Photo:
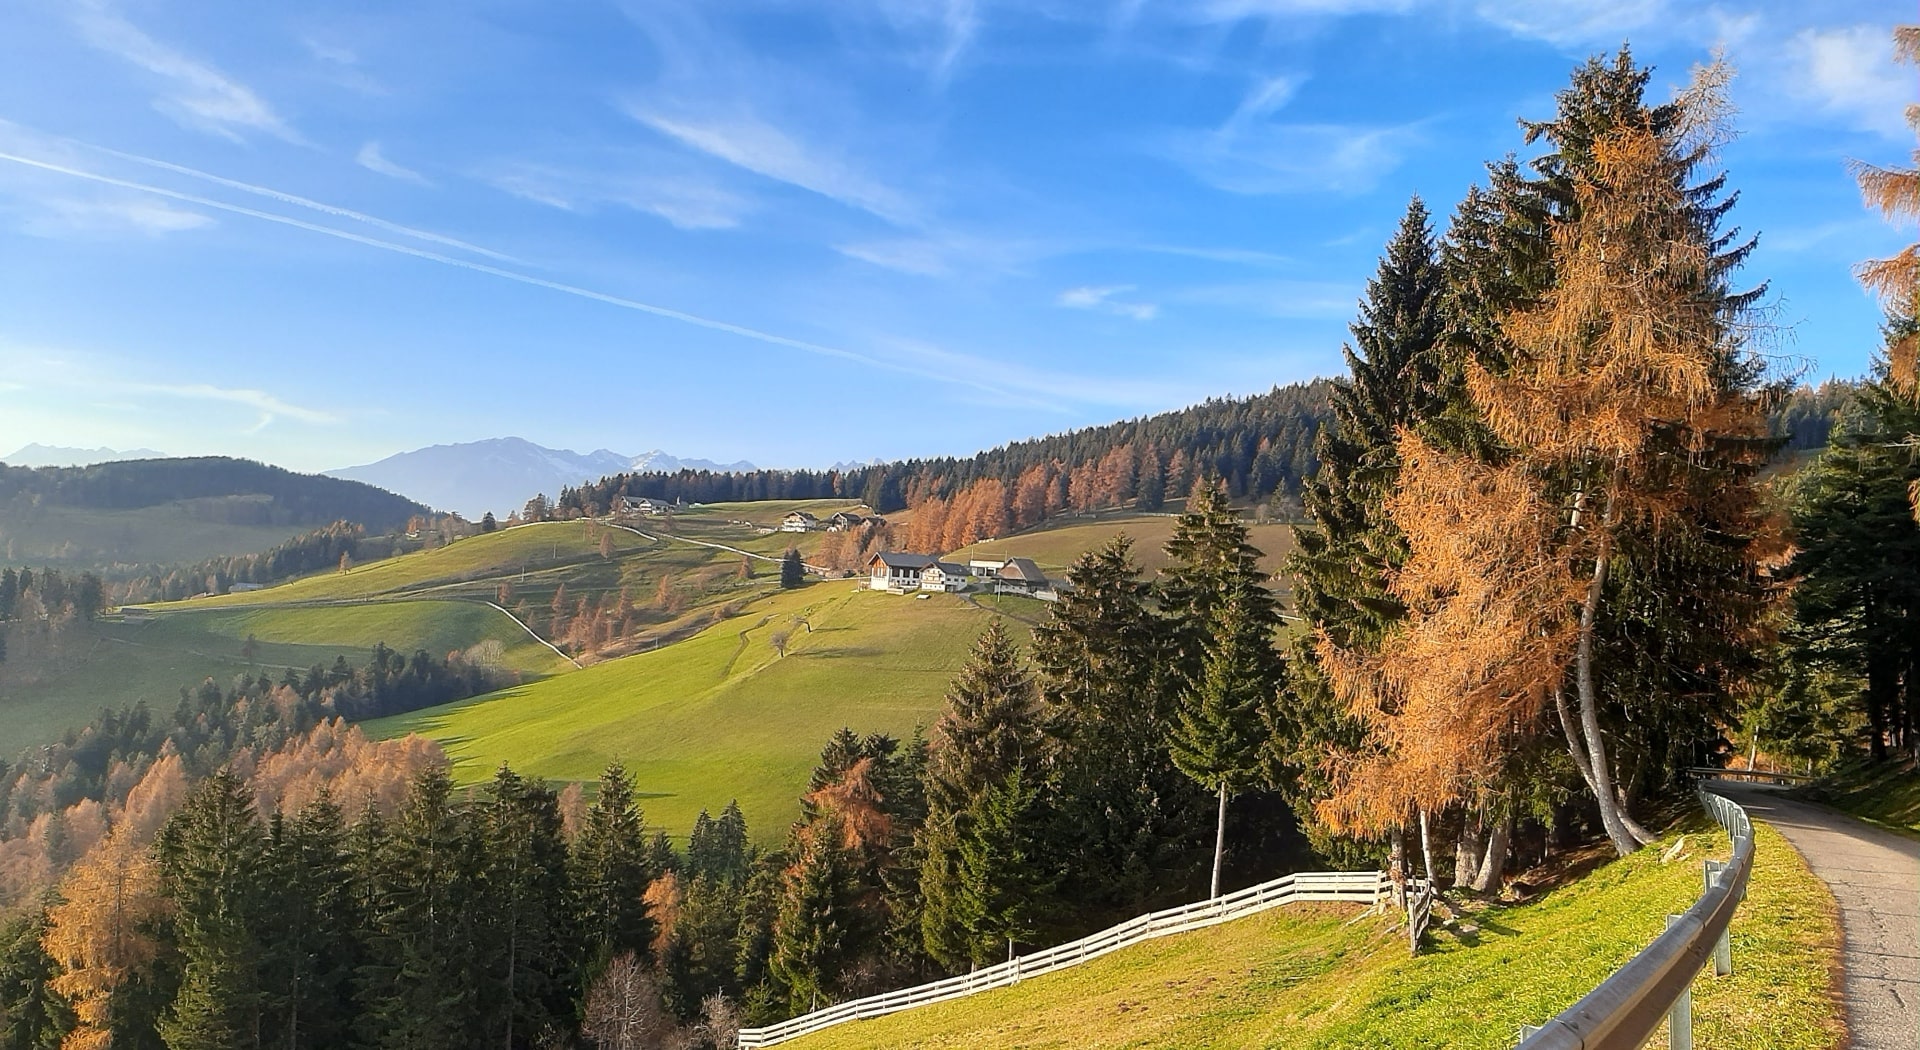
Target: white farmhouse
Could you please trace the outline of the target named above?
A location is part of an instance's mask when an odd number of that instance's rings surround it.
[[[785,516],[780,527],[780,532],[801,533],[816,530],[821,526],[817,517],[805,511],[794,511]]]
[[[923,570],[936,561],[933,556],[891,552],[881,552],[873,555],[868,564],[871,589],[899,593],[920,590]]]

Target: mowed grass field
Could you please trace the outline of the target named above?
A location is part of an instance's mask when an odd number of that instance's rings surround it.
[[[456,780],[469,784],[489,778],[503,760],[522,773],[555,781],[593,781],[616,759],[635,776],[650,825],[684,836],[702,808],[715,813],[737,798],[757,842],[777,843],[798,814],[797,800],[829,736],[844,725],[864,734],[882,731],[903,737],[937,719],[949,681],[994,613],[955,596],[906,597],[857,589],[848,581],[820,582],[755,601],[741,615],[674,644],[529,685],[366,724],[379,737],[418,733],[439,740],[454,759]],[[1003,599],[1010,629],[1023,640],[1038,602]],[[788,655],[780,656],[770,641],[777,631],[790,635]]]
[[[470,601],[414,601],[360,606],[178,610],[143,621],[108,620],[75,627],[56,668],[42,674],[16,660],[0,667],[0,754],[10,758],[23,748],[53,741],[107,707],[120,708],[142,701],[163,712],[173,709],[180,690],[210,677],[224,684],[238,675],[268,673],[277,678],[287,669],[329,665],[342,655],[354,666],[362,665],[379,642],[408,655],[421,648],[439,657],[491,640],[500,642],[502,668],[531,680],[569,669],[568,664],[496,610]],[[246,643],[250,634],[255,639],[249,656]]]
[[[1051,576],[1061,575],[1081,554],[1101,547],[1115,536],[1124,535],[1131,540],[1134,560],[1150,574],[1166,566],[1165,545],[1172,536],[1178,518],[1172,514],[1117,514],[1087,519],[1067,518],[1007,537],[978,543],[952,553],[951,560],[963,562],[971,558],[1029,557]],[[1262,552],[1261,566],[1270,573],[1278,573],[1287,556],[1295,549],[1293,526],[1285,523],[1249,524],[1249,542]]]
[[[1679,860],[1661,864],[1666,842],[1605,866],[1533,903],[1490,908],[1431,934],[1431,945],[1411,959],[1403,939],[1352,907],[1287,906],[1262,915],[1130,948],[1093,962],[1008,988],[871,1020],[855,1021],[785,1044],[796,1050],[879,1050],[883,1048],[1268,1048],[1509,1050],[1521,1024],[1539,1024],[1574,1002],[1661,932],[1667,914],[1683,911],[1700,893],[1702,856],[1725,857],[1728,840],[1702,820],[1688,828],[1688,845]],[[1695,1046],[1785,1050],[1834,1050],[1844,1034],[1829,984],[1839,942],[1831,895],[1780,836],[1761,825],[1754,879],[1732,926],[1733,976],[1694,983]]]

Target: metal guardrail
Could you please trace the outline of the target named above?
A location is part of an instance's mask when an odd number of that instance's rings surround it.
[[[1700,779],[1709,778],[1721,778],[1741,780],[1769,781],[1777,783],[1804,783],[1819,779],[1813,776],[1783,772],[1749,769],[1709,767],[1693,767],[1686,770],[1688,774]]]
[[[771,1026],[741,1029],[737,1045],[744,1050],[766,1047],[851,1020],[872,1018],[1018,983],[1025,978],[1051,973],[1148,940],[1210,926],[1289,903],[1319,901],[1345,901],[1378,905],[1392,892],[1392,884],[1382,872],[1320,872],[1289,875],[1227,895],[1140,916],[1083,938],[956,977],[834,1005]]]
[[[1705,861],[1705,892],[1683,915],[1669,916],[1667,930],[1585,997],[1541,1027],[1523,1026],[1519,1050],[1640,1050],[1664,1021],[1669,1019],[1669,1046],[1675,1050],[1692,1050],[1691,983],[1710,960],[1718,977],[1732,973],[1732,962],[1728,930],[1736,907],[1744,899],[1753,861],[1754,845],[1752,823],[1742,807],[1701,787],[1699,794],[1702,804],[1731,837],[1734,849],[1728,862]]]

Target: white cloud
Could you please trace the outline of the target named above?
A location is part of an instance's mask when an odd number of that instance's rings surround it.
[[[1419,135],[1414,126],[1373,127],[1329,124],[1261,123],[1238,128],[1230,127],[1213,132],[1179,134],[1172,138],[1172,155],[1203,181],[1219,189],[1242,194],[1269,194],[1311,192],[1363,193],[1370,189],[1385,175],[1398,166]]]
[[[263,416],[254,429],[258,429],[282,416],[313,424],[329,424],[339,422],[339,417],[329,412],[293,404],[266,392],[254,389],[220,387],[212,384],[117,384],[112,387],[133,394],[150,394],[195,401],[205,401],[238,405],[259,411]]]
[[[110,197],[91,200],[56,198],[37,201],[38,210],[23,223],[24,232],[39,236],[59,237],[77,234],[89,235],[131,232],[155,237],[196,228],[213,223],[212,218],[200,212],[146,199]]]
[[[1797,85],[1800,96],[1829,115],[1842,117],[1854,128],[1904,139],[1912,134],[1904,122],[1904,108],[1912,101],[1914,74],[1895,65],[1889,26],[1860,25],[1843,28],[1803,30],[1794,37],[1790,49],[1795,74],[1790,82]]]
[[[904,195],[862,173],[852,163],[802,142],[781,129],[751,116],[706,119],[671,117],[638,107],[630,110],[635,119],[686,146],[766,178],[801,188],[900,225],[913,223],[917,210]]]
[[[1082,286],[1064,290],[1056,299],[1057,305],[1075,309],[1094,310],[1111,313],[1138,321],[1149,321],[1158,315],[1159,307],[1154,303],[1124,301],[1114,298],[1137,290],[1133,285],[1112,286]]]
[[[379,174],[424,186],[431,186],[430,182],[418,172],[403,166],[386,157],[377,141],[368,141],[359,150],[355,159],[360,166]]]
[[[281,418],[317,425],[337,424],[342,418],[333,412],[290,402],[264,390],[207,383],[158,382],[138,377],[143,369],[138,362],[39,347],[27,347],[0,340],[0,353],[20,359],[13,371],[19,382],[17,391],[46,395],[53,403],[69,408],[79,403],[137,416],[172,411],[155,406],[156,399],[238,407],[258,416],[241,432],[256,433]]]
[[[584,213],[609,205],[651,214],[682,230],[734,229],[754,206],[752,201],[717,184],[713,180],[686,175],[660,174],[632,175],[578,171],[527,162],[514,162],[498,166],[480,176],[489,185],[523,199],[570,212]]]
[[[1515,35],[1534,38],[1562,46],[1586,43],[1616,44],[1635,31],[1671,22],[1667,0],[1475,0],[1474,11],[1479,17]]]
[[[74,15],[78,26],[89,43],[167,81],[171,89],[154,102],[157,108],[183,124],[239,141],[242,131],[266,132],[290,141],[299,141],[299,137],[256,92],[212,67],[167,47],[107,8],[101,0],[80,0]]]

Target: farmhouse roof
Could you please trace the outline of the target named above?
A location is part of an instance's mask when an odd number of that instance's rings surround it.
[[[1046,583],[1046,576],[1033,560],[1026,558],[1011,558],[999,569],[999,575],[1003,578],[1038,583]]]
[[[929,559],[929,564],[925,567],[939,570],[943,575],[960,576],[967,576],[967,568],[961,565],[936,559]]]
[[[869,567],[876,562],[883,564],[891,569],[921,570],[937,562],[936,556],[883,551],[875,554],[869,561]]]

